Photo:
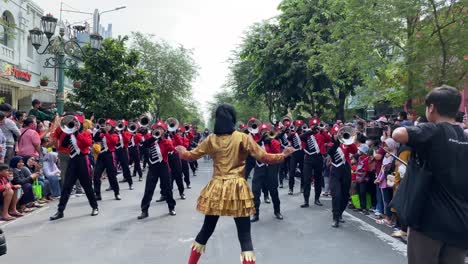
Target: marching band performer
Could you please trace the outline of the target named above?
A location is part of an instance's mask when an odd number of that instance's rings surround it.
[[[144,141],[144,146],[149,149],[150,154],[149,159],[149,167],[145,185],[144,195],[141,202],[141,215],[137,217],[140,220],[148,217],[149,216],[148,212],[153,195],[159,178],[161,183],[162,192],[168,205],[170,215],[175,217],[176,213],[175,209],[176,203],[173,197],[172,190],[170,187],[170,179],[168,163],[168,156],[170,152],[174,152],[175,149],[170,140],[164,138],[164,134],[167,130],[167,126],[163,121],[159,121],[151,127],[152,131],[152,136]]]
[[[170,185],[172,191],[174,180],[176,183],[181,199],[183,200],[187,199],[184,193],[184,187],[182,173],[182,167],[180,158],[176,150],[169,153],[168,159],[171,175]],[[177,134],[175,130],[166,134],[167,139],[175,146],[180,146],[184,144],[184,140],[181,135]],[[165,196],[162,194],[163,198]]]
[[[294,153],[290,156],[289,171],[289,190],[288,194],[293,196],[293,192],[295,183],[295,179],[296,169],[298,168],[300,171],[301,184],[301,188],[303,187],[303,183],[302,179],[304,159],[304,153],[300,136],[301,127],[303,124],[303,120],[295,120],[293,124],[296,130],[291,130],[288,139],[291,143],[291,145],[294,149]]]
[[[116,161],[119,162],[122,168],[124,179],[120,182],[127,182],[129,185],[129,189],[133,191],[133,182],[130,171],[129,164],[129,157],[128,148],[129,144],[132,134],[126,130],[128,123],[126,120],[120,120],[116,128],[117,132],[118,140],[116,147],[115,153]]]
[[[129,165],[133,164],[134,165],[133,176],[135,176],[138,172],[139,180],[140,181],[142,181],[142,170],[140,160],[140,147],[139,147],[143,139],[142,133],[138,132],[138,126],[136,122],[135,122],[129,125],[129,131],[131,135],[130,141],[128,146],[129,156]]]
[[[254,196],[254,200],[256,212],[250,222],[255,222],[259,221],[259,217],[260,197],[262,189],[265,186],[270,193],[274,209],[274,214],[277,219],[282,220],[283,217],[280,211],[280,202],[278,192],[278,164],[270,165],[257,161],[256,161],[252,183],[252,189]],[[260,133],[262,137],[257,143],[268,153],[273,154],[277,154],[281,153],[279,141],[273,138],[276,136],[270,126],[266,124],[262,124],[260,128]]]
[[[245,178],[245,161],[248,154],[263,163],[276,164],[284,161],[284,157],[289,155],[293,150],[288,148],[280,154],[268,154],[250,137],[243,133],[235,131],[236,117],[234,107],[224,104],[217,107],[214,133],[206,139],[194,150],[188,151],[182,146],[177,146],[181,159],[196,160],[205,155],[211,155],[213,159],[214,174],[212,179],[202,191],[198,200],[197,209],[205,215],[204,223],[192,246],[189,264],[197,264],[208,240],[213,233],[220,216],[233,216],[237,226],[238,236],[241,246],[241,263],[246,264],[255,264],[255,256],[251,237],[249,217],[255,213],[253,195]]]
[[[96,200],[102,200],[101,193],[101,177],[104,170],[106,170],[107,175],[111,188],[114,192],[115,200],[121,200],[119,185],[116,176],[117,174],[115,161],[114,154],[119,138],[115,132],[116,122],[110,118],[105,121],[105,127],[96,132],[94,138],[95,142],[100,142],[102,146],[96,162],[96,165],[94,173],[94,189],[96,196]]]
[[[90,175],[88,156],[92,142],[92,137],[91,133],[83,129],[84,116],[78,115],[72,116],[70,115],[65,117],[61,120],[64,125],[63,132],[68,134],[63,142],[63,147],[68,147],[70,150],[70,160],[66,169],[66,175],[57,211],[54,215],[50,217],[51,221],[59,219],[64,217],[64,211],[68,202],[73,185],[79,180],[84,190],[90,205],[92,209],[91,216],[95,216],[99,214],[97,201],[93,190]]]
[[[280,131],[278,135],[278,139],[281,145],[281,151],[290,146],[290,143],[288,139],[289,135],[289,128],[291,124],[292,123],[288,120],[284,120],[286,121],[282,122],[283,127],[277,129]],[[287,178],[289,162],[290,162],[290,157],[287,157],[284,162],[280,164],[279,173],[279,188],[283,188],[283,182],[285,178]]]
[[[314,181],[315,199],[314,204],[318,206],[323,206],[319,199],[321,194],[324,181],[322,173],[323,171],[323,157],[326,153],[326,149],[325,144],[331,141],[331,137],[329,136],[328,132],[319,128],[320,121],[316,118],[309,120],[310,130],[305,132],[301,137],[301,139],[305,144],[304,151],[305,155],[304,162],[303,180],[304,186],[304,203],[300,208],[305,208],[309,207],[309,200],[311,189],[311,180],[314,176]]]
[[[186,182],[187,189],[190,189],[190,173],[189,162],[185,160],[181,160],[182,174],[183,172],[184,179],[185,184]],[[189,141],[188,134],[191,132],[189,131],[188,131],[184,128],[188,125],[184,125],[184,127],[179,128],[178,132],[182,134],[181,135],[183,140],[183,146],[187,148],[188,148],[190,144],[190,139]]]
[[[342,214],[347,206],[349,198],[349,193],[351,182],[350,154],[357,154],[357,148],[353,141],[354,141],[354,137],[352,136],[352,132],[345,130],[350,127],[342,127],[339,131],[333,134],[332,140],[333,144],[328,151],[331,159],[331,166],[332,164],[330,179],[330,185],[332,197],[332,204],[333,222],[332,227],[338,228],[340,222],[344,222],[342,219]],[[346,142],[343,138],[347,138]],[[339,142],[343,141],[343,143]]]
[[[143,144],[146,139],[151,137],[151,135],[146,127],[142,127],[139,129],[139,133],[143,136],[142,137],[139,147],[138,145],[140,152],[140,160],[144,161],[143,162],[143,166],[142,170],[144,171],[146,168],[147,164],[149,164],[149,150],[143,146]]]

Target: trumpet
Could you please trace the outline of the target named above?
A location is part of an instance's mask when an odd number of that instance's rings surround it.
[[[118,121],[118,123],[116,129],[118,131],[123,131],[125,129],[125,125],[122,121]]]
[[[275,139],[277,137],[278,133],[272,130],[268,131],[266,134],[265,132],[266,137],[268,137],[270,139]]]
[[[131,122],[128,127],[128,131],[132,133],[135,133],[138,129],[138,124],[134,122]]]
[[[68,134],[72,134],[79,130],[80,126],[80,123],[76,117],[72,115],[67,115],[63,117],[60,123],[61,130],[65,133]]]
[[[171,132],[175,132],[179,126],[179,121],[175,118],[171,117],[166,120],[166,124],[168,125],[168,131]]]
[[[156,129],[151,131],[152,136],[156,139],[159,139],[162,135],[163,134],[160,129]]]
[[[140,117],[139,123],[141,127],[149,127],[150,125],[150,123],[152,119],[151,114],[145,114]]]
[[[350,145],[354,143],[356,138],[356,134],[353,127],[349,126],[343,126],[338,132],[338,139],[342,144],[346,145]]]
[[[254,118],[254,119],[249,120],[248,124],[247,124],[249,132],[253,134],[257,134],[259,131],[259,127],[260,129],[261,124],[260,120]]]

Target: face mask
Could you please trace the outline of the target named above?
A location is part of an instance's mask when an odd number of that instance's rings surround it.
[[[381,142],[384,142],[386,138],[382,135],[380,138]]]
[[[372,145],[372,141],[370,140],[366,140],[365,144],[370,147]]]

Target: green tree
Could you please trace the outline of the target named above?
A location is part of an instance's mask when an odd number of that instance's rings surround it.
[[[181,106],[173,112],[188,110],[186,102],[192,100],[192,84],[197,74],[197,67],[192,57],[192,51],[180,46],[174,47],[162,40],[158,41],[153,39],[153,35],[145,35],[136,31],[132,35],[132,47],[137,50],[143,55],[139,65],[149,73],[149,80],[151,83],[151,94],[149,98],[152,102],[153,109],[157,118],[164,116],[168,112],[163,108],[168,106],[171,101],[174,106]]]
[[[126,48],[125,44],[128,39],[126,36],[118,39],[107,39],[103,41],[102,47],[98,52],[94,53],[89,46],[84,47],[84,51],[89,56],[85,56],[83,66],[78,68],[67,71],[65,75],[74,80],[80,80],[82,83],[80,88],[74,90],[68,97],[67,103],[68,107],[77,107],[84,110],[87,114],[94,112],[97,117],[122,118],[128,119],[138,117],[140,114],[148,112],[151,103],[150,96],[152,91],[148,88],[150,84],[148,80],[148,73],[143,69],[138,68],[140,60],[140,55],[138,51]]]

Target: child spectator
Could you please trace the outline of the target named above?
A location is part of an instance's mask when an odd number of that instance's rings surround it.
[[[365,216],[369,214],[367,207],[367,184],[369,180],[369,174],[368,176],[369,168],[369,157],[368,153],[370,148],[365,144],[361,144],[358,149],[358,159],[356,171],[356,176],[357,188],[359,195],[360,207],[358,211],[364,212]]]
[[[0,192],[3,198],[3,207],[1,217],[2,220],[6,221],[10,221],[16,219],[16,217],[20,217],[24,215],[16,210],[16,206],[18,201],[18,194],[17,196],[18,191],[21,187],[21,185],[14,185],[10,183],[8,179],[10,176],[11,172],[9,169],[8,165],[2,163],[0,166]]]

